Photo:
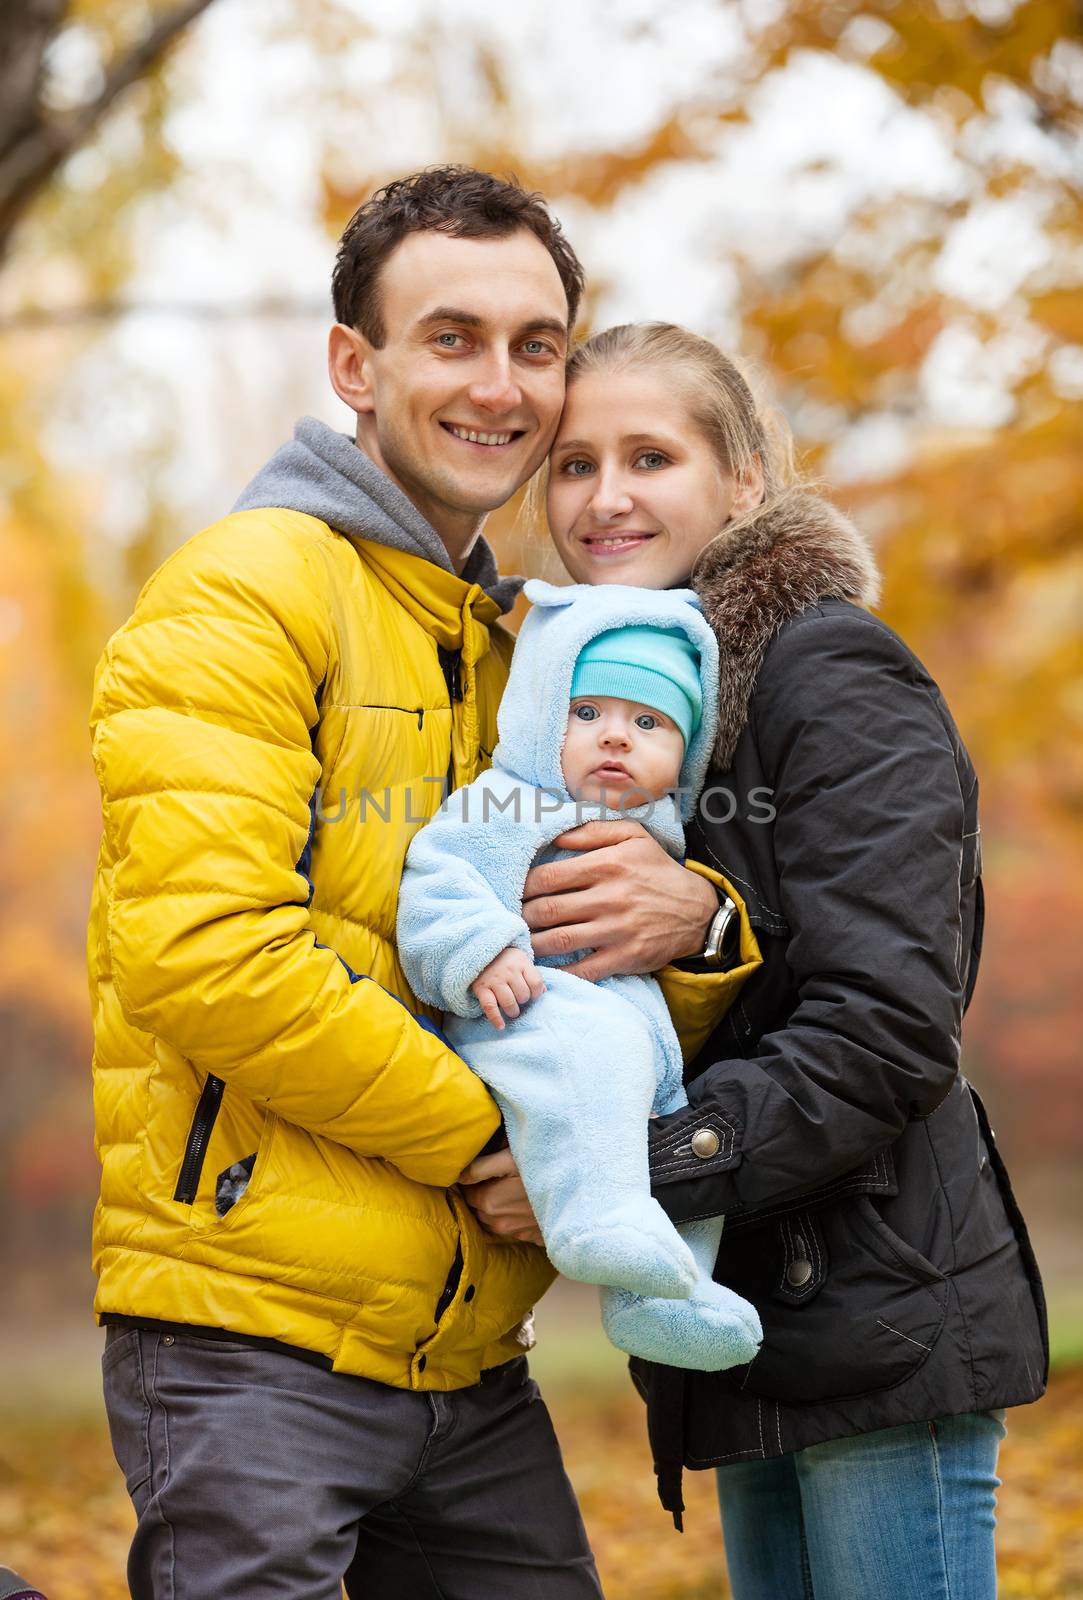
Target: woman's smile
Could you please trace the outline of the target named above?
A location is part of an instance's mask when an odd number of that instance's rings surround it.
[[[636,530],[623,530],[619,532],[604,532],[586,533],[579,536],[579,542],[592,556],[603,558],[626,554],[639,550],[649,541],[655,538],[655,534]]]

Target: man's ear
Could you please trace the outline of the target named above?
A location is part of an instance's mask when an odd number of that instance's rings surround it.
[[[764,497],[764,480],[760,457],[756,455],[748,466],[736,480],[735,492],[730,514],[731,518],[740,516],[760,505]]]
[[[328,345],[328,368],[331,384],[338,396],[348,408],[358,414],[372,413],[375,409],[375,398],[371,360],[372,347],[364,335],[356,329],[336,322],[330,329]]]

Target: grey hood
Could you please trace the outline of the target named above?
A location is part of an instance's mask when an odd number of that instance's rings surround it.
[[[682,630],[698,655],[702,694],[702,717],[685,750],[679,781],[681,808],[687,821],[704,782],[715,735],[719,694],[717,642],[691,590],[654,590],[614,584],[556,586],[534,579],[526,585],[526,596],[532,605],[517,638],[508,681],[498,711],[499,743],[493,755],[494,765],[551,794],[565,792],[561,755],[567,728],[574,669],[581,650],[592,639],[615,628],[634,626]]]
[[[294,510],[317,518],[347,537],[367,539],[424,559],[450,572],[454,570],[440,537],[398,486],[392,482],[350,438],[317,419],[305,416],[296,425],[292,441],[280,447],[245,489],[232,509],[236,512],[269,508]],[[499,576],[493,551],[484,539],[479,537],[460,577],[468,584],[477,583],[506,613],[511,609],[524,579]]]

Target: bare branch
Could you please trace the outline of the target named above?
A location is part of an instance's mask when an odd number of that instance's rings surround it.
[[[207,323],[226,323],[247,320],[299,321],[309,319],[331,320],[332,313],[329,294],[318,298],[294,298],[274,296],[245,302],[157,301],[105,300],[78,305],[57,307],[31,306],[0,316],[0,334],[47,330],[113,321],[132,316],[150,316],[180,318]]]
[[[6,153],[40,122],[40,97],[47,49],[67,10],[68,0],[7,0],[0,8],[0,152]]]
[[[152,69],[179,33],[207,8],[213,0],[184,0],[165,13],[136,44],[111,65],[100,93],[91,101],[65,117],[45,120],[39,117],[25,135],[0,159],[0,250],[26,206],[54,174],[58,167],[89,137],[119,95]]]

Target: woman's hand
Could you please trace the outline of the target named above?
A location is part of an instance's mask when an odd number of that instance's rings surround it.
[[[510,1149],[505,1148],[492,1154],[478,1157],[459,1175],[458,1184],[464,1198],[486,1231],[498,1237],[514,1241],[529,1242],[544,1248],[544,1242]]]
[[[704,947],[708,927],[719,906],[716,892],[709,881],[679,864],[635,821],[596,821],[571,830],[552,841],[560,847],[579,852],[575,857],[532,867],[525,881],[523,915],[532,932],[532,944],[536,956],[556,955],[587,948],[594,953],[564,969],[593,982],[612,974],[653,973],[676,959],[697,955]]]
[[[470,986],[470,991],[478,1001],[486,1018],[498,1031],[505,1028],[504,1017],[518,1018],[522,1006],[546,992],[544,980],[528,954],[514,945],[505,949],[486,966]]]

